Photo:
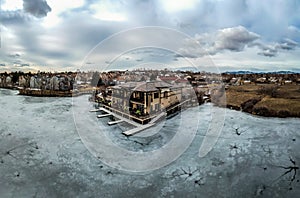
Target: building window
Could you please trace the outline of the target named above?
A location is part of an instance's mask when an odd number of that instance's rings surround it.
[[[154,99],[158,98],[159,97],[159,93],[154,93]]]
[[[167,98],[168,96],[168,92],[164,92],[164,98]]]

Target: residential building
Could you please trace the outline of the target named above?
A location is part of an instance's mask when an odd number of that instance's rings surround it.
[[[153,82],[129,82],[122,84],[114,86],[112,88],[111,106],[112,108],[126,113],[132,115],[140,117],[145,117],[156,114],[162,111],[167,111],[171,107],[178,105],[182,99],[182,87],[177,85],[172,85],[168,83],[160,81]]]

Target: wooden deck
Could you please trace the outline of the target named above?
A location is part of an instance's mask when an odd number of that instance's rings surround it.
[[[109,110],[105,108],[101,107],[99,108],[100,110],[112,115],[120,120],[123,120],[128,123],[134,126],[143,126],[143,125],[136,122],[132,120],[126,118],[122,116],[110,111],[111,110]]]
[[[161,113],[155,117],[147,124],[143,125],[136,122],[132,120],[128,119],[109,110],[105,108],[101,107],[98,109],[90,110],[90,112],[95,112],[102,111],[106,113],[107,114],[99,115],[96,117],[100,118],[112,115],[113,116],[119,120],[113,121],[109,121],[108,124],[109,125],[117,124],[122,122],[126,122],[134,126],[135,126],[135,128],[125,131],[121,134],[127,135],[125,136],[130,136],[140,132],[156,124],[155,122],[156,122],[161,118],[167,114],[164,112]]]
[[[124,120],[118,120],[114,121],[110,121],[106,124],[111,125],[117,124],[123,122],[124,122]]]
[[[127,135],[125,136],[130,136],[135,134],[141,132],[141,131],[151,127],[152,126],[156,124],[154,123],[150,123],[145,125],[144,125],[128,130],[123,132],[122,134]]]
[[[164,116],[166,116],[166,112],[162,112],[154,118],[149,122],[149,124],[157,122],[158,120]]]
[[[99,109],[94,109],[90,110],[90,112],[98,112],[102,110]]]
[[[154,125],[163,117],[167,115],[167,113],[166,112],[162,112],[151,116],[146,119],[139,118],[136,117],[127,113],[117,110],[108,106],[103,105],[103,106],[98,109],[90,110],[90,112],[94,112],[101,111],[105,112],[106,114],[97,116],[98,118],[105,117],[111,115],[118,119],[119,120],[108,122],[108,125],[111,125],[123,122],[126,122],[134,126],[135,126],[135,128],[125,131],[121,134],[127,135],[125,136],[130,136],[140,132]],[[190,100],[187,100],[183,102],[172,107],[168,109],[168,111],[179,106],[180,106],[189,101]],[[135,121],[134,121],[130,119],[134,119],[139,121],[143,123],[147,120],[151,119],[149,123],[146,124],[141,124]]]
[[[100,118],[110,116],[112,114],[103,114],[101,115],[97,115],[97,118]]]

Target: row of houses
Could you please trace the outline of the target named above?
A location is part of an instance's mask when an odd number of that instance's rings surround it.
[[[12,81],[12,77],[11,76],[1,75],[0,78],[0,87],[12,87],[14,83]]]
[[[228,84],[233,85],[253,84],[265,83],[282,85],[285,84],[300,84],[300,74],[292,73],[294,74],[275,74],[271,73],[259,74],[228,74],[224,73],[223,75],[222,73],[222,81]]]
[[[135,82],[158,81],[163,81],[172,84],[191,84],[195,85],[200,84],[204,82],[208,83],[221,82],[221,78],[219,74],[207,73],[196,73],[176,71],[162,70],[136,70],[132,71],[120,71],[106,72],[98,73],[97,77],[103,84],[108,85],[115,85],[122,84],[128,82]]]
[[[37,73],[39,74],[32,75],[28,74],[20,75],[19,74],[18,79],[13,81],[13,77],[11,74],[5,75],[1,75],[0,78],[0,87],[15,87],[31,89],[52,90],[59,90],[61,91],[72,90],[73,88],[74,83],[75,79],[75,75],[71,74],[55,74],[43,73],[45,74]]]

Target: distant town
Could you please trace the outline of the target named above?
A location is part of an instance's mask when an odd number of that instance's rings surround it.
[[[76,72],[60,72],[56,73],[48,72],[41,72],[33,73],[29,72],[25,73],[20,71],[7,73],[9,72],[0,73],[0,88],[32,89],[66,91],[73,90],[76,83],[78,87],[87,86],[91,86],[96,87],[101,85],[112,86],[128,82],[151,81],[158,80],[173,84],[180,83],[188,83],[194,86],[204,85],[202,84],[220,83],[222,82],[228,85],[237,85],[262,83],[283,85],[284,84],[300,84],[300,73],[286,72],[281,72],[256,73],[248,72],[227,72],[219,74],[207,72],[177,71],[171,71],[166,69],[162,70],[148,70],[139,69],[131,71],[121,71],[99,72],[95,71],[83,72],[78,71]]]
[[[291,72],[271,72],[267,73],[237,72],[225,72],[220,74],[207,72],[177,71],[173,71],[166,69],[160,70],[140,69],[129,71],[118,71],[102,72],[94,71],[84,72],[80,71],[74,72],[60,72],[56,73],[46,72],[29,73],[20,72],[0,73],[0,88],[17,89],[21,95],[66,97],[84,94],[91,94],[91,100],[112,107],[118,100],[115,96],[122,94],[126,97],[126,90],[133,91],[148,92],[152,94],[149,99],[152,103],[147,106],[146,102],[139,92],[133,96],[136,98],[131,98],[132,104],[128,104],[120,100],[118,102],[118,106],[113,107],[120,110],[120,106],[135,109],[135,115],[140,117],[159,110],[161,105],[168,108],[178,104],[188,99],[193,93],[196,97],[196,102],[194,99],[189,102],[200,104],[211,101],[218,105],[248,112],[253,114],[265,116],[292,117],[300,117],[300,74]],[[168,87],[170,98],[164,102],[162,94],[164,88]],[[217,101],[222,89],[226,91],[226,101]],[[158,97],[161,102],[155,102]]]

